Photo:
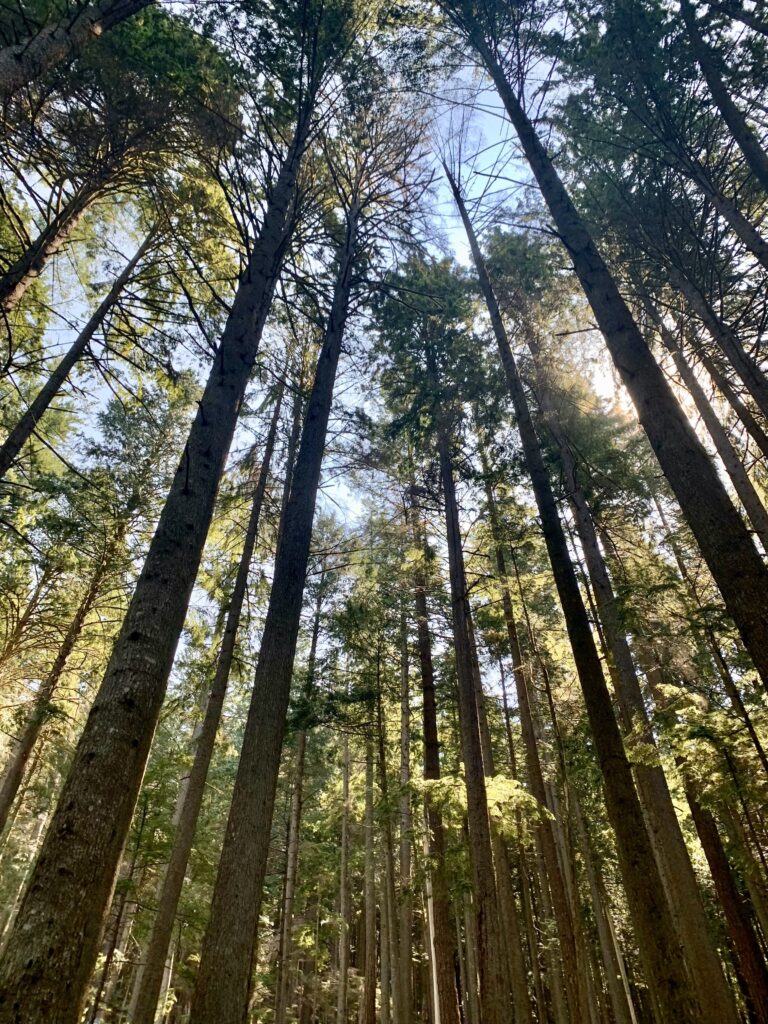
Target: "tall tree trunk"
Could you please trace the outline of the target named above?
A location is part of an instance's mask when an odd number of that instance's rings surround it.
[[[298,870],[300,830],[303,805],[304,772],[307,737],[306,727],[302,726],[299,730],[297,737],[288,833],[286,877],[283,905],[281,947],[281,958],[279,967],[275,1006],[275,1024],[285,1024],[290,990],[289,983],[292,946],[292,934],[294,901]],[[307,668],[307,677],[303,689],[303,697],[308,701],[313,691],[323,592],[323,573],[318,587]]]
[[[210,521],[219,483],[292,226],[292,206],[296,181],[308,132],[310,110],[304,111],[275,186],[245,275],[240,284],[187,443],[102,684],[93,705],[0,966],[0,1023],[11,1024],[41,1018],[49,1024],[77,1024],[83,995],[97,955],[105,910],[111,897],[116,868],[128,830]]]
[[[257,537],[279,422],[285,384],[280,381],[244,538],[244,542],[232,591],[213,682],[207,699],[204,717],[195,741],[193,764],[187,778],[176,822],[172,848],[158,891],[155,917],[143,961],[136,974],[131,1001],[131,1024],[154,1024],[158,999],[178,905],[190,855],[229,680]]]
[[[756,363],[745,351],[733,329],[720,318],[695,283],[684,273],[674,266],[668,268],[670,280],[679,290],[696,316],[744,385],[764,417],[768,418],[768,379]]]
[[[348,311],[356,255],[359,210],[354,204],[348,215],[346,237],[339,253],[339,271],[303,429],[273,580],[227,827],[214,891],[211,915],[204,941],[189,1024],[239,1024],[249,1000],[253,956],[280,761],[318,487],[338,363]]]
[[[736,1024],[737,1011],[713,943],[709,935],[709,927],[697,880],[677,816],[664,772],[660,765],[637,764],[634,769],[635,779],[670,906],[683,946],[685,958],[698,992],[707,992],[707,999],[702,1003],[700,1020],[705,1024]],[[542,411],[558,450],[567,495],[582,548],[607,644],[609,669],[618,699],[624,730],[629,735],[639,728],[644,743],[655,748],[655,740],[611,581],[599,546],[597,534],[586,496],[578,480],[575,458],[558,422],[551,395],[542,371],[543,358],[538,342],[531,331],[527,339],[535,362]]]
[[[713,100],[745,158],[749,168],[758,180],[764,190],[768,193],[768,156],[744,115],[732,99],[718,69],[716,57],[701,33],[694,9],[689,0],[680,0],[680,11],[687,30],[692,49],[709,88]]]
[[[657,318],[654,310],[649,306],[648,311],[657,324],[664,346],[670,353],[682,382],[689,393],[742,504],[764,548],[768,552],[768,513],[752,483],[738,454],[732,446],[726,430],[712,407],[678,343],[661,318]]]
[[[98,597],[107,574],[112,567],[112,560],[122,537],[118,536],[106,545],[84,594],[70,623],[52,666],[37,692],[31,712],[19,736],[15,740],[10,759],[4,770],[0,787],[0,832],[4,831],[12,807],[24,779],[27,766],[51,707],[51,702],[72,653],[79,639],[88,616]]]
[[[621,738],[601,664],[568,550],[567,543],[525,394],[483,258],[459,190],[451,178],[454,195],[461,214],[492,323],[515,412],[527,469],[531,480],[547,549],[583,694],[598,760],[604,780],[607,811],[616,837],[621,872],[647,978],[660,1019],[694,1023],[700,1020],[697,997],[686,976],[674,927],[667,905],[628,761]]]
[[[365,955],[363,967],[363,983],[358,1020],[360,1024],[376,1024],[376,969],[377,965],[376,932],[375,854],[374,843],[373,793],[374,777],[374,756],[372,739],[368,739],[366,746],[364,843],[365,854],[364,861],[364,917]]]
[[[103,192],[110,177],[110,173],[103,173],[81,186],[56,214],[22,255],[0,275],[0,316],[8,313],[17,306],[32,283],[39,277],[51,258],[61,251],[88,210]]]
[[[488,811],[483,755],[471,655],[467,606],[467,592],[450,446],[445,426],[438,425],[438,445],[441,478],[445,507],[446,535],[448,548],[454,646],[459,697],[459,720],[462,757],[464,765],[474,904],[477,921],[477,961],[483,1024],[505,1024],[508,1018],[508,989],[502,949],[503,938],[493,857],[491,829]]]
[[[394,966],[399,972],[399,980],[401,995],[401,1018],[395,1024],[409,1024],[412,1012],[412,934],[413,928],[411,842],[412,830],[410,784],[410,698],[408,637],[406,611],[404,603],[401,609],[400,633],[401,655],[400,776],[399,879],[400,886],[398,927],[400,963]]]
[[[512,660],[523,742],[525,748],[527,774],[531,793],[541,806],[542,816],[538,828],[560,944],[562,967],[572,1020],[586,1019],[586,1004],[583,983],[578,985],[577,952],[573,920],[570,912],[564,879],[558,859],[552,822],[544,815],[547,801],[526,674],[524,669],[509,587],[496,506],[490,483],[486,481],[486,493],[490,523],[494,540],[497,575],[502,594],[502,606]],[[487,462],[484,467],[487,476]]]
[[[445,839],[441,810],[434,799],[428,792],[425,798],[427,826],[427,839],[431,861],[428,872],[431,888],[431,904],[434,976],[440,1024],[459,1024],[459,1011],[455,980],[454,947],[450,937],[453,931],[448,882],[445,866]],[[422,722],[424,749],[424,780],[439,780],[441,776],[440,751],[435,694],[435,682],[428,608],[426,596],[426,573],[421,563],[417,560],[413,572],[418,651],[422,694]],[[425,554],[425,542],[415,509],[412,511],[414,540],[417,550]]]
[[[342,809],[339,896],[339,919],[340,923],[338,943],[338,982],[336,1020],[337,1024],[348,1024],[348,985],[350,920],[348,866],[349,854],[350,781],[349,737],[345,734],[343,740],[342,765]]]
[[[615,282],[496,57],[477,28],[470,27],[470,40],[494,82],[580,281],[617,368],[662,469],[673,490],[746,647],[764,681],[768,687],[768,572],[707,454],[674,397],[671,388],[647,346]]]
[[[756,445],[760,452],[764,462],[768,462],[768,434],[758,422],[753,412],[749,409],[724,372],[703,345],[694,346],[694,351],[700,360],[715,387],[725,399]]]
[[[75,9],[53,24],[44,26],[31,37],[0,50],[0,102],[6,102],[18,91],[57,66],[75,58],[88,42],[155,2],[155,0],[102,0],[102,2],[83,6],[76,4]]]
[[[22,448],[34,431],[41,418],[59,392],[68,375],[84,354],[89,344],[117,302],[139,263],[146,254],[155,237],[153,229],[116,279],[107,294],[33,400],[31,404],[11,430],[0,448],[0,481],[4,477],[16,460]]]

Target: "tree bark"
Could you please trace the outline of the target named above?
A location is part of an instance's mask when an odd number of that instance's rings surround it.
[[[198,818],[205,791],[205,784],[213,752],[236,649],[236,644],[258,532],[280,417],[285,381],[280,381],[256,485],[236,576],[229,602],[229,607],[213,680],[206,704],[205,715],[195,742],[193,763],[187,779],[177,820],[171,853],[158,890],[156,912],[145,955],[136,975],[131,1001],[130,1018],[132,1024],[154,1024],[158,999],[162,984],[163,974]]]
[[[75,1024],[99,946],[105,910],[111,896],[117,863],[127,834],[211,517],[221,476],[291,230],[295,184],[307,138],[310,109],[303,112],[274,189],[246,274],[240,283],[203,396],[131,602],[102,683],[91,710],[62,793],[0,965],[0,1023],[13,1024],[44,1018],[48,1024]]]
[[[87,43],[155,2],[155,0],[105,0],[71,12],[55,24],[43,26],[34,36],[0,50],[0,102],[6,102],[18,91],[57,66],[75,58]]]
[[[746,647],[768,687],[768,572],[707,454],[676,401],[670,387],[647,346],[615,282],[496,57],[478,29],[469,27],[470,40],[494,82],[580,281],[614,361],[662,469],[673,490]]]
[[[746,160],[749,168],[760,183],[764,191],[768,191],[768,156],[744,115],[732,99],[718,69],[715,56],[701,33],[694,9],[689,0],[680,0],[680,10],[694,54],[703,74],[714,102]]]
[[[342,809],[339,896],[339,917],[340,921],[338,959],[338,984],[336,1018],[337,1024],[347,1024],[348,1020],[347,1004],[349,957],[349,894],[348,871],[349,844],[350,788],[350,771],[349,740],[346,734],[343,739],[342,768]]]
[[[525,459],[542,524],[542,528],[586,707],[596,753],[605,784],[606,806],[616,838],[621,873],[637,937],[639,949],[659,1019],[693,1023],[700,1020],[697,998],[684,971],[674,926],[663,895],[663,889],[611,701],[603,671],[568,550],[567,543],[519,374],[487,271],[458,187],[450,180],[467,234],[496,339],[516,415]]]
[[[376,968],[377,964],[376,929],[375,857],[374,838],[373,795],[374,764],[373,741],[369,738],[366,745],[365,799],[364,836],[364,915],[365,955],[363,967],[363,988],[360,1003],[358,1020],[360,1024],[376,1024]]]
[[[409,656],[406,612],[404,604],[401,610],[400,636],[401,651],[400,780],[399,876],[400,888],[400,897],[398,923],[400,964],[394,966],[398,972],[401,995],[401,1019],[395,1024],[410,1024],[412,1009],[412,947],[413,913],[411,888],[412,880],[411,840],[412,832],[410,782],[410,707]]]
[[[337,280],[305,420],[277,558],[243,743],[213,897],[211,916],[205,935],[189,1024],[239,1024],[249,1000],[253,957],[281,753],[312,531],[312,524],[339,357],[348,312],[356,250],[359,209],[354,205],[349,213],[345,239],[341,247]]]

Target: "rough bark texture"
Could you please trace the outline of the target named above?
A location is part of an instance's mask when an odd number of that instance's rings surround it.
[[[678,501],[746,647],[764,681],[768,682],[768,573],[738,512],[734,507],[710,459],[679,406],[664,375],[649,350],[615,282],[496,57],[478,31],[470,39],[493,80],[595,316],[615,364],[662,469]]]
[[[307,129],[303,117],[278,179],[248,269],[240,285],[178,469],[100,689],[96,697],[0,965],[0,1021],[5,1024],[44,1020],[49,1024],[75,1024],[98,950],[104,915],[112,893],[116,869],[128,830],[211,517],[220,479],[266,317],[291,226],[291,205]]]
[[[84,6],[75,16],[71,13],[54,24],[45,26],[30,38],[0,50],[0,103],[6,102],[19,90],[55,67],[73,59],[88,42],[99,37],[103,33],[152,4],[156,0],[103,0],[103,2]]]
[[[252,963],[279,768],[312,531],[312,525],[336,374],[348,309],[355,256],[358,213],[354,208],[349,215],[347,236],[341,250],[339,272],[302,433],[275,569],[232,802],[213,896],[211,916],[203,942],[201,959],[190,1019],[191,1024],[240,1024],[249,1001]]]
[[[196,739],[193,763],[185,783],[170,856],[158,891],[157,908],[145,955],[136,975],[131,1004],[131,1024],[153,1024],[178,905],[204,794],[207,776],[236,649],[236,643],[258,531],[280,416],[284,386],[281,382],[266,440],[237,572],[233,587],[213,681],[207,700],[204,718]]]
[[[640,953],[659,1019],[693,1023],[700,1020],[698,1001],[686,975],[674,926],[663,896],[662,882],[656,867],[652,849],[600,661],[568,551],[567,543],[524,391],[493,290],[458,187],[451,179],[454,193],[470,243],[472,253],[492,323],[516,415],[526,463],[541,520],[543,532],[585,702],[597,757],[605,784],[606,806],[616,838],[621,872],[636,933]]]
[[[84,354],[89,344],[122,294],[123,290],[151,245],[154,235],[152,231],[114,282],[108,293],[33,400],[31,404],[10,432],[0,448],[0,481],[4,477],[16,460],[23,446],[33,433],[39,421],[57,395],[69,374]]]

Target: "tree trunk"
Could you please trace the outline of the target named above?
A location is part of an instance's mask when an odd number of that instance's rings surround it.
[[[395,1024],[410,1024],[412,1009],[412,933],[413,929],[411,843],[412,830],[410,784],[410,702],[408,637],[405,604],[401,609],[400,637],[401,649],[400,781],[399,873],[400,877],[400,896],[398,926],[400,963],[394,966],[398,972],[401,995],[401,1018]]]
[[[350,913],[349,906],[348,864],[349,852],[350,781],[349,738],[345,733],[343,740],[342,767],[342,810],[339,895],[339,916],[340,920],[338,958],[338,982],[336,1024],[347,1024],[348,1020],[347,1002],[348,986]]]
[[[656,322],[664,345],[672,356],[676,368],[683,384],[691,396],[738,496],[765,550],[768,551],[768,514],[753,485],[739,456],[732,446],[726,430],[711,405],[676,340],[661,318],[656,318],[654,311],[649,308],[649,312]]]
[[[727,360],[749,393],[764,417],[768,418],[768,380],[755,362],[744,350],[734,331],[718,317],[715,311],[697,286],[684,273],[671,265],[668,269],[670,280],[679,290],[695,315],[701,322],[705,329]]]
[[[249,1000],[253,957],[281,753],[311,539],[313,519],[341,345],[348,312],[356,250],[359,211],[354,205],[349,214],[346,238],[341,248],[337,281],[305,419],[280,546],[276,554],[274,574],[243,743],[213,897],[211,916],[204,939],[189,1024],[239,1024]]]
[[[90,40],[98,38],[102,34],[156,1],[154,0],[103,0],[103,2],[92,4],[69,13],[55,24],[44,26],[34,36],[0,50],[0,102],[6,102],[19,90],[59,65],[74,59]]]
[[[499,901],[493,862],[491,830],[488,812],[483,755],[471,655],[467,607],[467,591],[449,440],[444,426],[439,425],[438,445],[441,479],[445,505],[446,535],[448,547],[454,647],[459,697],[459,718],[462,758],[464,764],[474,902],[477,919],[477,961],[483,1024],[504,1024],[508,1019],[508,990],[502,954],[503,937],[499,912]]]
[[[12,806],[24,779],[27,766],[49,712],[52,699],[64,672],[68,661],[79,639],[88,616],[98,597],[120,539],[116,539],[106,545],[89,585],[71,621],[53,664],[35,697],[33,707],[20,735],[16,740],[9,760],[0,783],[0,833],[5,829]]]
[[[219,483],[292,225],[291,205],[308,129],[309,110],[302,115],[276,184],[245,277],[241,281],[196,417],[101,687],[94,702],[0,967],[0,1023],[11,1024],[43,1018],[49,1024],[77,1024],[83,995],[97,954],[105,911],[112,892],[116,867],[128,830],[210,521]]]
[[[0,481],[4,477],[16,460],[23,446],[34,432],[41,418],[59,392],[65,380],[85,352],[90,342],[120,298],[123,290],[154,240],[154,230],[152,230],[123,270],[115,280],[111,288],[69,349],[51,374],[30,405],[10,432],[0,448]]]
[[[374,764],[373,741],[368,739],[366,746],[364,845],[365,852],[364,863],[364,915],[365,955],[363,967],[363,990],[361,995],[358,1024],[376,1024],[376,969],[377,965],[376,930],[375,858],[374,841],[373,792]]]
[[[103,192],[109,177],[107,173],[81,186],[46,226],[23,254],[0,275],[0,316],[7,314],[17,306],[32,283],[38,278],[51,258],[62,250],[89,208]]]
[[[585,702],[597,757],[605,784],[606,805],[616,838],[622,877],[646,973],[660,1019],[694,1023],[700,1019],[696,996],[684,971],[674,926],[663,896],[663,890],[628,761],[613,710],[611,699],[569,554],[552,489],[517,368],[480,250],[458,188],[452,180],[452,187],[470,243],[481,286],[487,304],[514,408],[526,463],[535,496],[548,553]]]
[[[205,790],[205,785],[227,690],[248,583],[279,422],[285,383],[281,381],[276,399],[252,502],[236,576],[229,602],[229,607],[214,677],[206,704],[205,713],[195,744],[193,764],[186,780],[170,855],[158,891],[156,912],[144,959],[136,974],[131,1002],[130,1017],[132,1024],[153,1024],[174,923]]]
[[[280,967],[278,975],[275,1011],[275,1024],[285,1024],[289,995],[289,969],[291,961],[293,913],[295,891],[298,874],[299,844],[303,799],[304,771],[307,737],[307,729],[303,727],[298,731],[289,822],[286,876],[283,906]],[[324,572],[318,587],[307,668],[307,677],[303,689],[303,697],[309,700],[313,689],[322,604]]]
[[[768,157],[756,135],[748,124],[746,118],[732,99],[718,69],[715,55],[701,34],[694,10],[689,0],[680,0],[680,11],[687,30],[692,49],[706,81],[714,102],[746,160],[749,168],[760,183],[764,191],[768,192]]]
[[[431,857],[428,874],[431,887],[431,904],[434,976],[440,1024],[459,1024],[459,1011],[455,981],[454,946],[450,939],[453,930],[447,874],[445,868],[445,841],[441,810],[428,792],[425,798],[428,851]],[[424,780],[439,780],[441,776],[440,752],[435,695],[435,683],[428,609],[426,597],[426,572],[417,561],[414,571],[414,599],[422,695],[422,720],[424,751]],[[415,545],[423,553],[425,548],[424,538],[414,510],[413,532]]]
[[[391,994],[393,1000],[396,1020],[398,1024],[402,1018],[402,996],[398,971],[400,963],[399,938],[395,922],[395,880],[393,835],[391,818],[388,813],[389,803],[389,789],[386,763],[385,730],[382,701],[381,653],[377,651],[377,721],[378,761],[381,797],[386,811],[383,825],[384,847],[384,883],[381,904],[386,910],[388,928],[386,957],[389,974],[392,981]],[[382,959],[384,954],[382,938]],[[382,990],[382,1001],[385,996]],[[382,960],[382,974],[384,969]]]
[[[768,687],[768,572],[708,456],[675,399],[671,388],[648,348],[596,246],[501,67],[477,29],[470,38],[492,78],[551,213],[618,370],[661,467],[674,492],[747,649]]]
[[[636,783],[672,914],[681,940],[686,961],[698,991],[708,993],[701,1007],[701,1024],[737,1024],[737,1011],[717,954],[709,935],[709,926],[697,881],[662,766],[639,763],[634,768]],[[542,374],[542,358],[537,339],[529,332],[528,341],[536,366],[541,408],[558,450],[565,486],[593,589],[598,612],[606,637],[609,669],[618,699],[625,732],[631,734],[639,728],[643,742],[655,748],[655,740],[608,571],[599,546],[596,530],[585,494],[578,480],[575,459],[556,417],[551,394]]]

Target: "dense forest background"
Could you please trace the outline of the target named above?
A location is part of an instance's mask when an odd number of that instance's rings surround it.
[[[0,1024],[768,1024],[768,377],[768,9],[761,0],[274,0],[1,0],[0,34]]]

